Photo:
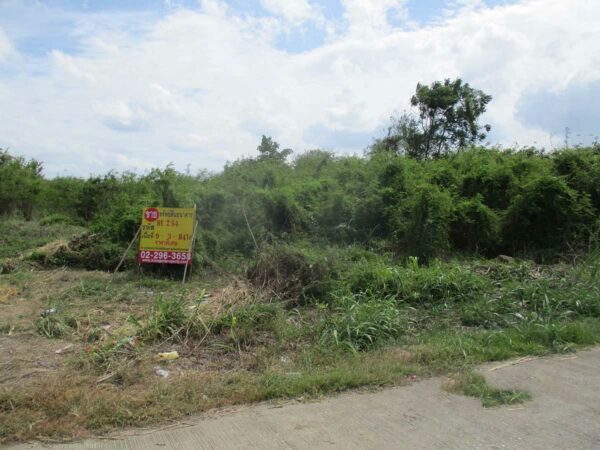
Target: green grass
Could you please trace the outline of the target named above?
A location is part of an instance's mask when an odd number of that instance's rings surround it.
[[[0,392],[0,419],[5,439],[29,439],[36,436],[67,438],[110,430],[115,427],[148,425],[163,420],[169,420],[217,407],[280,398],[311,398],[360,387],[381,387],[407,384],[412,376],[422,377],[470,370],[474,363],[532,354],[549,354],[556,351],[554,346],[544,346],[545,339],[532,345],[525,343],[526,334],[514,333],[496,342],[484,333],[472,335],[468,333],[452,335],[441,333],[425,334],[419,344],[385,347],[357,353],[313,346],[297,353],[288,366],[268,364],[257,365],[255,370],[210,371],[204,372],[188,371],[172,381],[161,381],[151,376],[151,368],[143,360],[136,364],[122,364],[133,355],[119,347],[107,348],[104,354],[93,355],[98,361],[93,376],[85,373],[64,375],[60,378],[49,378],[39,385]],[[530,398],[526,392],[493,389],[478,377],[469,376],[461,380],[456,392],[480,398],[484,407],[518,403]],[[96,386],[97,369],[120,370],[113,384]],[[600,332],[600,321],[570,324],[577,329]],[[486,348],[485,341],[492,342],[492,348]]]
[[[140,323],[140,336],[145,340],[150,342],[176,335],[189,323],[190,318],[184,309],[184,304],[183,300],[180,296],[168,297],[159,295],[150,309],[147,316],[146,320]]]
[[[452,376],[451,381],[444,384],[444,388],[450,392],[461,393],[467,396],[480,399],[484,407],[496,407],[504,405],[509,405],[520,404],[531,399],[531,395],[527,392],[509,389],[499,389],[490,386],[482,375],[472,372],[468,372]]]
[[[414,259],[401,266],[370,253],[351,259],[356,249],[338,251],[328,296],[301,304],[280,300],[269,291],[259,294],[237,280],[223,290],[209,290],[211,297],[204,299],[204,281],[194,280],[183,288],[179,283],[156,278],[139,281],[124,273],[112,279],[98,274],[73,277],[47,303],[59,307],[59,313],[38,319],[38,330],[45,336],[85,342],[86,354],[76,354],[70,369],[45,380],[43,384],[15,387],[0,393],[0,439],[26,439],[37,436],[68,437],[124,426],[146,425],[221,406],[279,398],[316,397],[353,388],[402,385],[413,379],[439,375],[454,376],[451,391],[479,398],[485,407],[513,404],[528,400],[528,393],[494,388],[472,370],[479,364],[530,355],[541,356],[569,352],[600,343],[600,292],[596,279],[600,258],[591,256],[576,265],[541,266],[530,262],[505,263],[481,260],[448,262],[434,261],[430,266],[419,266]],[[154,376],[155,356],[166,340],[181,352],[181,360],[163,365],[177,375],[163,381]],[[22,281],[18,271],[2,277],[14,284]],[[99,327],[107,321],[114,325],[109,336]],[[97,377],[112,375],[107,383],[96,385]]]
[[[32,221],[28,222],[16,219],[0,219],[0,226],[3,231],[0,240],[0,259],[17,257],[24,252],[37,248],[55,240],[66,239],[77,233],[84,231],[84,228],[79,226],[61,223],[48,224],[44,225],[36,221]]]
[[[77,326],[76,322],[73,318],[62,313],[50,313],[38,318],[35,324],[38,333],[48,338],[61,338],[72,332],[73,328]]]
[[[371,297],[366,293],[353,296],[343,296],[337,300],[337,305],[333,313],[326,319],[321,339],[322,342],[332,344],[355,352],[362,351],[386,341],[391,341],[397,338],[406,331],[406,321],[404,313],[395,304],[392,298],[381,299],[377,297]]]

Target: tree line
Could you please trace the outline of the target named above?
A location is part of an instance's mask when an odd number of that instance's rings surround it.
[[[600,146],[559,150],[549,153],[537,148],[505,149],[480,145],[491,127],[478,123],[492,97],[458,80],[447,80],[426,86],[419,84],[411,100],[415,113],[405,113],[393,119],[386,136],[373,142],[363,157],[338,155],[318,149],[294,155],[290,149],[282,149],[271,137],[263,136],[255,157],[246,157],[227,164],[220,173],[180,174],[171,165],[142,175],[124,172],[84,178],[70,177],[44,178],[40,162],[12,156],[6,151],[0,152],[0,215],[21,214],[26,220],[43,217],[46,222],[66,221],[83,224],[112,242],[126,242],[135,234],[143,206],[187,206],[196,203],[200,228],[198,252],[214,261],[224,255],[251,256],[257,244],[278,242],[335,245],[360,245],[405,256],[417,256],[423,260],[456,253],[490,256],[504,254],[554,258],[566,252],[584,251],[597,244],[600,234]]]

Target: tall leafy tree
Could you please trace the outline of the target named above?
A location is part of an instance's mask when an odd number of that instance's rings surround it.
[[[259,160],[275,160],[284,161],[292,152],[292,150],[288,148],[288,149],[279,150],[280,144],[275,141],[270,137],[262,135],[261,144],[256,148],[259,153]]]
[[[39,201],[42,185],[42,164],[34,159],[27,160],[22,157],[18,157],[10,155],[7,150],[0,149],[0,215],[9,214],[15,211],[20,211],[27,220],[32,220],[33,208]]]
[[[457,150],[484,140],[491,128],[490,124],[480,125],[479,121],[492,97],[480,90],[474,89],[459,78],[454,80],[437,81],[428,86],[419,83],[410,103],[417,113],[405,113],[397,118],[393,118],[386,137],[374,144],[372,151],[395,151],[421,160],[439,156]]]

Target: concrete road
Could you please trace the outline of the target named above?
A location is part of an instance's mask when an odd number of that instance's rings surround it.
[[[567,356],[503,363],[482,367],[481,371],[492,384],[500,387],[524,389],[532,393],[534,399],[521,406],[484,409],[478,400],[447,393],[440,389],[442,379],[431,379],[408,386],[383,390],[372,393],[350,393],[312,403],[264,404],[243,408],[237,411],[193,418],[174,426],[153,430],[137,430],[106,439],[51,446],[56,450],[79,449],[151,449],[155,448],[196,449],[322,449],[600,449],[600,348]],[[39,444],[25,444],[14,448],[41,448]]]

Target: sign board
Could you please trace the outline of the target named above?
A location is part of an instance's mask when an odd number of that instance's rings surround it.
[[[138,258],[139,263],[184,264],[191,264],[191,245],[193,237],[195,218],[195,208],[165,208],[159,207],[157,208],[147,208],[143,209]]]

